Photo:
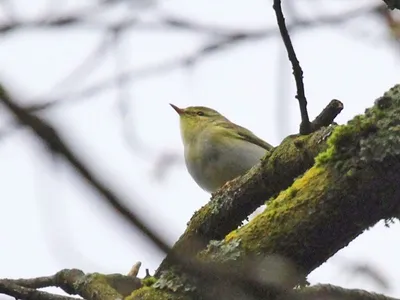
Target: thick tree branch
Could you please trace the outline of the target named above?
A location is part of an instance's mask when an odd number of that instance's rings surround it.
[[[367,111],[365,115],[356,117],[346,125],[337,127],[328,142],[330,147],[318,156],[317,163],[291,186],[269,202],[264,212],[256,217],[249,223],[226,237],[224,242],[239,245],[231,249],[243,259],[250,256],[262,257],[269,254],[278,254],[295,263],[304,274],[308,274],[364,231],[383,219],[387,219],[398,216],[400,204],[399,174],[400,162],[400,84],[376,101],[376,105]],[[213,247],[213,256],[220,251],[227,252],[222,243],[220,247]],[[235,264],[241,260],[236,255]]]
[[[311,126],[307,110],[307,102],[305,94],[303,79],[303,72],[293,47],[287,28],[285,23],[285,19],[283,14],[281,4],[281,0],[274,0],[273,8],[274,8],[276,15],[277,21],[281,36],[288,54],[288,57],[292,65],[293,73],[295,79],[297,91],[296,97],[298,100],[301,116],[300,134],[305,135],[311,133]]]

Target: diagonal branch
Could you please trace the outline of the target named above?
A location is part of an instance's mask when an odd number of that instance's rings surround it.
[[[169,246],[164,240],[147,227],[142,219],[134,212],[129,210],[124,203],[129,202],[122,200],[104,184],[80,161],[78,157],[66,144],[60,137],[56,130],[44,121],[35,115],[31,114],[14,102],[4,88],[0,84],[0,100],[14,115],[19,122],[32,130],[48,148],[53,153],[64,159],[68,162],[81,177],[103,198],[107,200],[106,203],[110,205],[121,217],[140,230],[161,250],[165,252],[169,252]]]
[[[303,79],[303,72],[293,47],[288,31],[286,27],[284,16],[282,12],[281,4],[281,0],[274,0],[273,8],[274,8],[276,15],[277,21],[281,35],[287,51],[289,59],[292,65],[294,78],[296,83],[297,93],[296,97],[298,100],[300,109],[301,117],[300,134],[305,135],[311,133],[311,126],[308,115],[307,108],[307,102],[305,94]]]

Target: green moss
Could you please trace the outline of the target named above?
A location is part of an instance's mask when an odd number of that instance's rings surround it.
[[[336,168],[341,169],[342,167],[341,162],[346,159],[354,155],[354,153],[357,149],[357,145],[353,145],[353,147],[349,147],[353,142],[357,141],[357,136],[362,135],[366,135],[371,132],[373,132],[376,127],[375,124],[375,120],[366,117],[361,115],[357,116],[346,125],[337,126],[328,140],[328,148],[317,156],[315,160],[317,165],[323,165],[329,163],[337,163]]]
[[[356,172],[356,169],[354,168],[350,168],[346,173],[346,174],[345,176],[349,178],[350,177],[351,177],[355,176]]]
[[[131,295],[125,298],[125,300],[189,300],[189,297],[187,297],[183,295],[178,294],[160,290],[149,287],[146,286],[134,291]]]
[[[229,242],[237,237],[237,229],[230,232],[230,233],[226,235],[225,240],[225,242]]]
[[[337,126],[327,140],[328,148],[316,157],[316,164],[301,177],[296,180],[293,185],[280,193],[275,199],[271,199],[265,211],[257,216],[247,225],[239,229],[235,234],[234,239],[240,239],[242,248],[251,251],[260,251],[265,239],[273,240],[275,236],[280,237],[287,231],[287,235],[303,217],[305,218],[317,208],[320,193],[327,192],[327,187],[332,185],[330,181],[335,172],[340,171],[348,177],[356,177],[357,169],[364,164],[369,164],[400,156],[400,85],[397,85],[384,95],[385,99],[381,99],[363,115],[357,116],[345,125]],[[304,188],[312,182],[313,189]]]
[[[91,299],[96,298],[95,294],[100,294],[110,299],[118,299],[122,296],[114,289],[109,285],[107,280],[106,275],[101,274],[97,273],[93,273],[85,276],[85,279],[76,283],[78,285],[85,284],[85,290],[87,295]],[[77,285],[77,289],[77,290],[81,289]]]
[[[300,178],[296,180],[292,186],[282,192],[268,203],[267,209],[262,213],[256,216],[250,223],[243,227],[231,232],[223,241],[212,241],[206,250],[201,253],[200,257],[206,257],[221,262],[236,260],[243,254],[243,250],[250,252],[260,248],[259,245],[264,243],[264,239],[272,238],[276,233],[291,229],[294,226],[286,221],[298,222],[294,216],[298,216],[299,210],[304,210],[304,214],[308,214],[310,207],[310,196],[305,192],[308,190],[303,188],[311,180],[318,180],[317,185],[319,189],[323,190],[328,182],[326,175],[325,169],[321,167],[314,167],[309,170]],[[274,229],[268,228],[265,224],[278,224]],[[287,217],[288,212],[294,215],[293,217]],[[280,222],[281,218],[284,222]]]
[[[399,119],[400,109],[400,85],[396,85],[382,97],[376,100],[374,107],[367,109],[364,115],[357,116],[350,121],[345,125],[338,126],[328,140],[328,149],[321,153],[316,158],[316,164],[320,166],[334,163],[338,170],[346,172],[357,164],[363,161],[368,162],[375,161],[379,162],[386,158],[400,153],[400,123]],[[358,161],[351,160],[353,156],[357,156]]]
[[[312,136],[306,135],[308,136],[300,135],[290,135],[283,140],[280,147],[275,149],[274,150],[273,152],[269,154],[270,157],[274,157],[273,159],[265,160],[263,160],[262,164],[262,168],[265,168],[264,165],[276,160],[276,157],[279,157],[281,161],[290,161],[294,159],[292,158],[297,156],[299,152],[299,149],[303,148],[309,141],[311,137]],[[284,149],[284,151],[282,150],[280,149]]]
[[[289,198],[294,198],[296,195],[298,190],[296,189],[292,186],[287,189],[287,194]]]
[[[288,219],[296,223],[298,219],[293,218],[299,214],[299,209],[303,209],[305,214],[309,214],[310,204],[310,195],[306,194],[305,186],[312,180],[318,179],[318,189],[323,190],[328,183],[324,167],[314,167],[309,170],[301,177],[296,180],[292,186],[283,191],[275,198],[270,200],[265,211],[254,218],[250,223],[243,227],[231,232],[223,241],[215,241],[211,242],[207,249],[201,253],[201,257],[206,257],[221,262],[236,260],[243,254],[243,250],[248,251],[253,251],[260,248],[258,244],[263,243],[263,239],[270,238],[276,233],[291,229],[293,225],[287,222]],[[279,224],[274,228],[277,232],[272,231],[264,224],[273,224]],[[287,213],[292,213],[293,217],[288,217]],[[281,219],[286,221],[280,223]]]
[[[142,278],[142,283],[144,286],[148,286],[149,287],[153,285],[157,280],[155,277],[151,276],[143,279]]]
[[[266,210],[262,213],[256,216],[249,224],[238,230],[237,238],[241,240],[241,247],[247,251],[261,250],[260,244],[265,244],[264,239],[272,239],[276,236],[281,236],[286,231],[290,231],[293,227],[293,223],[299,222],[303,215],[307,215],[314,209],[313,204],[313,197],[318,201],[318,193],[313,192],[312,196],[303,188],[311,179],[317,188],[323,190],[329,182],[327,174],[323,168],[315,166],[307,171],[302,177],[295,181],[291,188],[283,191],[274,199],[269,203]],[[293,190],[296,190],[296,197],[292,199]],[[268,226],[268,224],[274,224],[274,227]]]
[[[192,231],[193,228],[196,228],[200,225],[198,224],[202,224],[207,217],[211,212],[213,210],[208,206],[210,205],[205,205],[194,213],[190,220],[187,224],[188,226],[185,232],[186,233]]]

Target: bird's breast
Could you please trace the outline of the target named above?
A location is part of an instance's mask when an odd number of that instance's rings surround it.
[[[197,143],[185,147],[185,160],[188,171],[193,178],[200,187],[209,192],[213,192],[227,182],[247,172],[252,167],[258,163],[265,154],[266,150],[256,145],[246,141],[229,138],[223,140],[218,140],[218,144],[211,139],[198,140]]]

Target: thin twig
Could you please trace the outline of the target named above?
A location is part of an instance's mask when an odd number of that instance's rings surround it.
[[[297,93],[296,97],[298,100],[300,109],[301,117],[300,134],[309,134],[311,131],[311,126],[308,115],[307,108],[307,102],[304,89],[303,76],[303,72],[294,50],[288,31],[286,27],[284,15],[283,16],[281,5],[281,0],[274,0],[273,7],[275,11],[278,25],[283,41],[293,68],[293,74],[295,78]]]

